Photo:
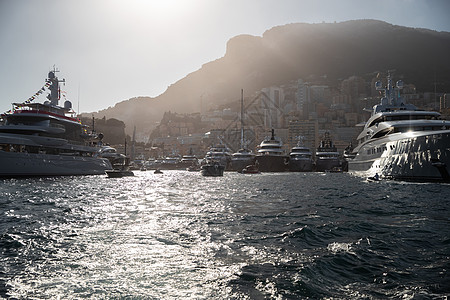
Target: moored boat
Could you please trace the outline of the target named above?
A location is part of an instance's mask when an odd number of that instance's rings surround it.
[[[218,144],[210,147],[204,158],[205,162],[211,161],[216,162],[223,166],[225,170],[230,170],[231,168],[231,156],[230,149],[222,143]]]
[[[241,111],[240,118],[241,128],[240,149],[236,152],[232,154],[231,159],[231,170],[239,172],[248,166],[254,164],[255,160],[255,155],[252,150],[249,150],[248,143],[245,139],[244,120],[244,115],[243,90],[241,90]]]
[[[261,172],[283,172],[287,170],[288,160],[288,156],[286,156],[281,139],[275,137],[274,129],[272,128],[271,137],[266,137],[261,143],[257,152],[256,159],[255,163]]]
[[[194,155],[192,149],[190,149],[189,154],[185,155],[183,155],[181,159],[178,163],[178,169],[184,170],[188,170],[188,168],[199,168],[199,162],[198,158]]]
[[[249,165],[247,166],[243,169],[239,172],[241,173],[246,174],[257,174],[261,173],[256,165]]]
[[[373,107],[371,116],[365,124],[364,128],[358,137],[358,144],[355,148],[348,151],[348,168],[349,172],[366,177],[377,173],[383,178],[402,180],[425,181],[437,181],[450,182],[450,122],[441,119],[438,112],[420,110],[412,104],[406,103],[400,93],[403,87],[403,81],[397,81],[394,87],[390,74],[387,75],[387,87],[383,87],[380,81],[376,83],[376,89],[383,93],[380,103]]]
[[[340,159],[339,157],[339,153],[337,149],[333,143],[331,138],[329,132],[325,132],[325,133],[321,141],[319,146],[316,151],[316,159],[315,163],[317,172],[323,172],[332,170],[334,168],[341,167]]]
[[[255,155],[252,151],[245,148],[241,148],[236,152],[232,154],[231,161],[231,169],[234,171],[239,171],[245,168],[246,166],[251,165],[255,162]]]
[[[116,178],[128,176],[134,176],[134,174],[130,168],[130,158],[123,154],[117,152],[115,148],[109,146],[105,146],[98,152],[102,157],[107,158],[110,162],[112,166],[112,170],[107,170],[106,173],[108,177]]]
[[[118,178],[130,176],[134,176],[134,174],[131,170],[127,169],[122,170],[120,169],[114,169],[112,170],[107,170],[106,173],[108,177],[113,178]]]
[[[59,106],[60,94],[59,82],[64,82],[55,76],[58,71],[55,69],[50,71],[45,85],[34,96],[22,103],[14,103],[12,110],[2,114],[3,123],[0,127],[0,177],[36,176],[88,175],[105,174],[106,170],[112,170],[109,160],[100,156],[98,152],[101,148],[103,135],[88,131],[88,126],[84,125],[77,119],[69,101],[64,101],[64,107]],[[31,103],[47,90],[49,94],[45,103]]]
[[[289,171],[294,172],[309,172],[313,170],[314,162],[312,158],[312,152],[308,147],[304,146],[302,137],[298,137],[298,142],[296,146],[292,148],[289,157],[288,168],[289,166]]]
[[[201,166],[201,173],[203,176],[207,176],[216,177],[223,176],[225,168],[226,167],[222,165],[218,162],[211,161],[206,163]]]

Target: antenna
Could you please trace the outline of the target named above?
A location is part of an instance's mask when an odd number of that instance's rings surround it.
[[[77,107],[78,105],[77,109],[79,115],[80,113],[80,107],[79,109],[80,105],[80,83],[78,83],[78,98],[77,103],[78,101]]]

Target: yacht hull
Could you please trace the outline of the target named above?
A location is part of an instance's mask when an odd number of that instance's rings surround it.
[[[340,163],[339,159],[330,158],[327,158],[323,159],[316,159],[316,171],[319,172],[323,172],[328,171],[334,169],[332,168],[340,167]]]
[[[436,132],[418,132],[408,135],[404,134],[383,138],[369,142],[361,147],[358,151],[356,156],[348,161],[349,172],[358,174],[371,175],[377,173],[387,178],[398,180],[427,181],[441,181],[450,182],[450,130],[445,130]]]
[[[247,159],[233,160],[232,158],[230,170],[231,169],[233,171],[241,171],[249,165],[250,165],[254,164],[255,160],[256,159],[250,158],[252,159]]]
[[[285,156],[266,155],[262,155],[260,156],[256,156],[256,160],[255,164],[257,165],[260,172],[282,172],[287,171],[287,163],[286,163],[288,158]]]
[[[80,175],[98,175],[105,174],[105,171],[112,169],[111,163],[105,158],[82,156],[60,155],[40,154],[17,152],[0,151],[0,177],[20,177],[43,176],[57,176]]]
[[[288,168],[289,166],[289,171],[294,172],[311,172],[313,169],[313,164],[312,160],[308,160],[302,159],[304,160],[296,159],[290,159],[289,161]]]
[[[223,165],[213,164],[215,165],[203,165],[201,168],[201,174],[204,176],[214,177],[218,177],[223,176],[225,168]]]

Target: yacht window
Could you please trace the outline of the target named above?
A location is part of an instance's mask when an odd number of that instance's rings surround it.
[[[389,134],[392,129],[391,128],[387,128],[382,130],[381,130],[374,135],[373,138],[378,138],[386,135]]]

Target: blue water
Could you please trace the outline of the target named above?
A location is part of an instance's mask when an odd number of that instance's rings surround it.
[[[224,177],[210,178],[186,171],[166,171],[162,174],[136,171],[135,177],[113,179],[103,176],[9,179],[0,181],[0,297],[18,299],[140,298],[151,299],[348,299],[358,298],[444,299],[450,295],[450,184],[423,184],[386,181],[372,183],[345,173],[290,173],[246,175],[226,172]]]

